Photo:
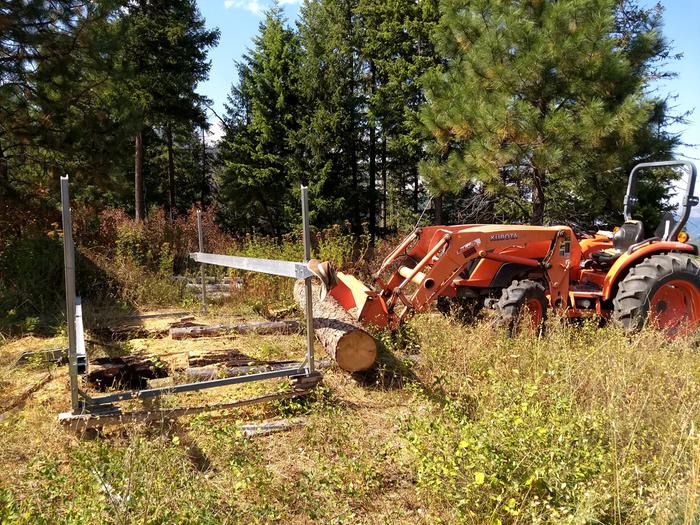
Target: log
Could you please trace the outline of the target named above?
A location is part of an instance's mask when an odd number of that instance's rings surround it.
[[[332,296],[328,295],[323,301],[319,301],[320,293],[320,286],[314,284],[313,291],[314,300],[313,307],[314,331],[316,336],[330,357],[334,359],[340,368],[349,372],[361,371],[370,368],[377,358],[377,347],[375,339],[362,328],[361,324],[350,315]],[[306,303],[304,281],[296,281],[294,288],[294,298],[304,311]]]
[[[174,327],[170,329],[170,334],[171,338],[176,340],[201,337],[208,337],[232,333],[237,334],[255,333],[259,335],[280,334],[289,334],[299,332],[300,328],[299,322],[295,320],[283,320],[285,321],[265,322],[257,322],[243,323],[231,325],[217,325],[178,327]]]
[[[197,380],[208,380],[218,378],[232,377],[249,374],[281,369],[289,367],[295,364],[302,365],[294,361],[267,361],[260,364],[218,367],[216,366],[199,366],[186,368],[184,374],[188,379]],[[315,368],[318,370],[330,367],[334,361],[324,359],[315,362]]]
[[[264,372],[272,370],[286,368],[289,364],[285,365],[255,365],[245,366],[227,367],[219,368],[215,366],[194,367],[188,368],[184,371],[185,376],[189,379],[198,381],[203,380],[208,380],[220,378],[235,377],[250,374]]]
[[[167,329],[158,329],[150,330],[140,326],[119,326],[117,327],[103,326],[94,328],[90,330],[91,335],[101,341],[127,341],[131,339],[162,338],[166,337],[168,333]]]
[[[188,363],[189,367],[200,367],[215,364],[225,364],[229,366],[244,366],[254,364],[260,364],[259,360],[245,354],[236,349],[223,349],[221,350],[192,352],[188,353]]]

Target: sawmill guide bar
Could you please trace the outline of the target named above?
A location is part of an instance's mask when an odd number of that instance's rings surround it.
[[[294,364],[287,368],[159,388],[123,391],[97,396],[92,396],[80,388],[79,375],[85,373],[88,367],[83,334],[81,302],[75,291],[75,260],[68,176],[61,177],[61,194],[64,241],[64,260],[66,299],[66,314],[68,330],[68,357],[71,399],[71,411],[59,414],[59,422],[74,428],[85,428],[129,420],[153,420],[153,416],[160,414],[163,418],[174,417],[190,413],[189,407],[151,411],[122,412],[114,403],[127,400],[156,398],[165,395],[287,377],[291,382],[293,390],[285,393],[277,393],[259,397],[191,408],[193,412],[237,407],[274,398],[303,395],[318,384],[321,378],[314,365],[313,299],[311,279],[314,274],[307,268],[311,250],[308,205],[308,188],[301,186],[304,251],[304,263],[204,253],[202,228],[199,212],[197,223],[200,251],[190,254],[191,258],[202,265],[209,264],[306,280],[306,354],[304,362]]]
[[[230,268],[257,272],[299,279],[304,279],[313,276],[312,272],[308,269],[307,265],[302,263],[279,260],[264,259],[197,252],[194,252],[189,255],[193,260],[200,263],[221,266]]]

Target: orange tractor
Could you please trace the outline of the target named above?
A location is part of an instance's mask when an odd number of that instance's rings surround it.
[[[695,165],[684,160],[638,164],[631,172],[624,201],[624,223],[613,232],[579,235],[569,226],[491,225],[476,224],[417,228],[386,258],[373,276],[373,288],[368,287],[354,277],[340,272],[324,279],[331,295],[361,322],[394,329],[414,314],[427,310],[434,301],[441,308],[449,307],[471,317],[484,307],[494,309],[504,324],[511,326],[522,316],[528,316],[533,328],[540,327],[550,308],[569,318],[595,316],[614,319],[629,331],[639,330],[648,322],[674,336],[694,330],[700,320],[700,262],[684,228],[698,199],[694,194],[696,171]],[[642,223],[632,217],[638,202],[636,191],[639,170],[646,168],[683,166],[688,169],[687,186],[677,207],[677,217],[667,213],[655,235],[646,234]]]

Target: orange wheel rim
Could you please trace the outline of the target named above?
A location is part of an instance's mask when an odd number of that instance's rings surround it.
[[[524,306],[524,314],[527,318],[532,329],[535,330],[539,328],[542,322],[544,313],[542,303],[536,299],[529,299]]]
[[[650,301],[649,316],[653,326],[664,331],[671,337],[686,335],[696,328],[700,319],[700,291],[692,284],[683,280],[673,280],[663,284],[654,294]]]

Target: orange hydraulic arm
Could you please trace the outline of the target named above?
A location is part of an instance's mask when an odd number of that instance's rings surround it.
[[[499,225],[469,225],[465,226],[435,226],[415,230],[386,258],[374,276],[375,293],[353,277],[338,273],[339,283],[330,293],[348,309],[358,308],[356,314],[361,321],[394,328],[417,312],[424,311],[438,296],[455,296],[455,285],[487,288],[495,271],[504,263],[517,264],[545,277],[548,284],[551,307],[566,307],[571,268],[577,268],[580,260],[580,249],[572,230],[567,227],[546,227]],[[381,277],[390,268],[394,268],[386,281]]]

